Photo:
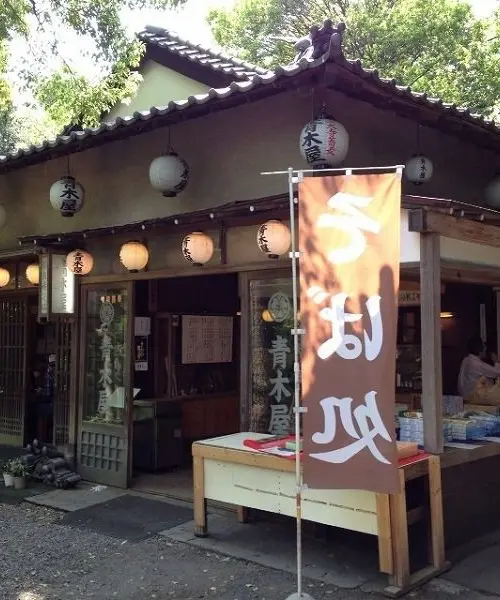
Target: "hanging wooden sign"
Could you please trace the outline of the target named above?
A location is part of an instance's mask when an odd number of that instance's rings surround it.
[[[39,320],[50,321],[53,316],[70,316],[75,313],[76,297],[76,287],[75,276],[66,265],[66,253],[62,254],[50,252],[45,252],[40,255],[39,260],[40,276],[39,291],[39,303],[38,314]]]

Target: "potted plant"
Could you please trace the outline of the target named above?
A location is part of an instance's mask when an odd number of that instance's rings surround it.
[[[11,465],[10,469],[13,477],[15,489],[25,489],[25,479],[27,471],[26,467],[22,461],[17,459],[11,461]]]
[[[2,470],[4,483],[5,487],[11,487],[14,485],[14,481],[13,476],[11,470],[11,460],[9,460],[2,464]]]

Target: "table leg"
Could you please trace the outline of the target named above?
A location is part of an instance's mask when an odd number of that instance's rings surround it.
[[[205,496],[204,473],[204,459],[200,456],[193,456],[193,467],[194,489],[194,512],[195,530],[194,532],[196,537],[204,537],[208,535],[207,524],[207,509]]]
[[[406,588],[410,577],[409,556],[408,529],[406,500],[405,477],[404,469],[398,469],[399,485],[399,494],[390,495],[391,521],[393,552],[393,568],[392,585],[398,588]]]
[[[248,521],[249,515],[249,511],[247,507],[242,506],[238,506],[236,507],[237,513],[237,519],[239,523],[247,523]]]
[[[436,456],[431,456],[428,461],[429,467],[429,485],[430,507],[431,531],[431,546],[432,564],[435,568],[440,569],[445,565],[444,530],[442,493],[441,482],[441,474],[440,459]]]
[[[377,518],[377,532],[378,540],[379,562],[379,568],[382,573],[392,575],[394,567],[393,562],[392,534],[391,525],[390,502],[389,494],[376,494]]]

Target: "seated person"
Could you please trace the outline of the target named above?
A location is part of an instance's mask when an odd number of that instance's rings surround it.
[[[464,399],[467,402],[479,404],[497,404],[497,402],[483,401],[486,398],[479,398],[483,394],[478,392],[488,388],[486,380],[494,380],[500,377],[500,364],[498,364],[496,355],[491,354],[491,358],[494,366],[490,365],[484,360],[486,353],[486,347],[480,336],[475,336],[469,340],[467,345],[468,355],[462,361],[458,379],[458,392]]]

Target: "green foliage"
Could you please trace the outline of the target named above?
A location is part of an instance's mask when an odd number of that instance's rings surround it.
[[[498,111],[498,100],[500,96],[500,10],[490,19],[475,19],[468,1],[463,0],[240,0],[233,10],[211,10],[208,19],[217,42],[227,50],[247,60],[269,67],[290,62],[294,55],[293,40],[307,34],[311,24],[319,24],[327,17],[336,21],[343,20],[347,25],[344,48],[346,57],[361,60],[364,67],[377,69],[380,75],[451,102],[467,106],[486,115],[495,115]]]
[[[18,142],[18,137],[14,121],[13,108],[9,84],[5,76],[1,75],[7,71],[8,59],[7,44],[0,42],[0,155],[13,150]]]
[[[97,125],[103,112],[124,98],[133,95],[140,78],[137,72],[130,70],[138,65],[142,51],[142,45],[132,42],[124,49],[123,54],[119,56],[110,73],[99,81],[94,83],[84,76],[73,72],[69,68],[65,67],[49,77],[40,78],[37,88],[37,97],[59,129],[70,123],[76,124],[82,127]]]
[[[12,459],[8,461],[4,464],[2,469],[3,473],[9,474],[15,477],[24,477],[27,473],[27,469],[25,465],[21,460],[16,458],[17,459]]]
[[[9,149],[26,136],[27,130],[12,113],[13,109],[10,90],[6,77],[1,76],[7,72],[8,44],[21,39],[26,48],[26,55],[31,55],[31,65],[14,65],[18,81],[22,82],[24,93],[29,92],[40,105],[47,110],[49,117],[47,124],[51,126],[54,133],[70,123],[83,127],[97,124],[102,114],[117,102],[133,93],[139,80],[138,75],[130,70],[138,65],[144,49],[136,40],[130,39],[120,20],[120,14],[123,9],[170,8],[181,6],[186,0],[0,0],[0,152]],[[72,34],[69,43],[78,45],[80,57],[90,57],[98,76],[91,79],[76,70],[64,54],[68,44],[68,32]],[[41,141],[30,138],[30,142]],[[29,131],[34,134],[32,126]]]

